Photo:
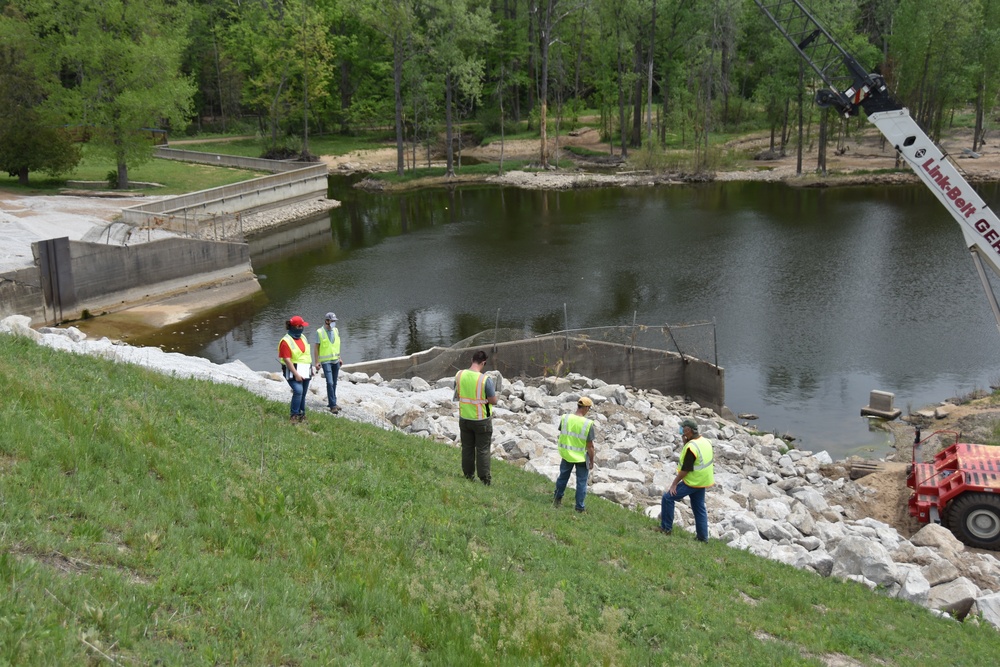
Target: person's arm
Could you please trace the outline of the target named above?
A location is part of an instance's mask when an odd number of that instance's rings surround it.
[[[287,370],[295,380],[300,382],[303,380],[295,368],[295,366],[291,359],[291,350],[289,345],[283,340],[279,345],[279,358]]]
[[[487,378],[485,381],[485,385],[484,389],[488,403],[491,405],[496,405],[497,403],[498,397],[492,382],[492,378]]]
[[[592,470],[594,466],[595,456],[594,440],[595,434],[595,427],[593,423],[591,423],[586,444],[587,454],[588,470]]]
[[[677,486],[686,476],[690,472],[694,469],[695,458],[694,451],[688,450],[682,463],[681,469],[676,475],[671,485],[670,490],[670,494],[676,494]]]
[[[317,332],[316,337],[316,342],[312,346],[312,361],[314,369],[318,372],[320,368],[319,355],[319,335]]]

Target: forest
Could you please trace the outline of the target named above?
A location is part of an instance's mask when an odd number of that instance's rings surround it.
[[[118,184],[128,184],[128,167],[151,156],[150,129],[166,129],[172,137],[213,133],[257,135],[266,154],[309,156],[309,138],[319,133],[395,132],[398,174],[408,166],[405,150],[445,143],[450,168],[455,133],[476,141],[528,131],[539,138],[539,165],[548,166],[546,137],[585,113],[596,118],[608,148],[626,158],[630,151],[685,146],[704,162],[712,135],[767,128],[777,149],[792,141],[801,106],[808,122],[827,120],[811,101],[820,82],[752,0],[143,0],[0,0],[0,168],[26,183],[30,170],[57,174],[72,168],[82,139],[118,165]],[[885,77],[891,93],[932,137],[938,138],[958,111],[971,111],[976,121],[972,151],[985,140],[1000,85],[1000,0],[811,0],[810,11],[860,63]],[[763,5],[785,5],[789,0],[767,0]]]

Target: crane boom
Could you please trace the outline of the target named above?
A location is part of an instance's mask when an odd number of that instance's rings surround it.
[[[835,108],[845,117],[857,114],[859,107],[864,109],[868,118],[895,148],[899,154],[959,224],[995,318],[1000,330],[1000,307],[983,265],[1000,278],[1000,220],[930,138],[911,117],[908,110],[891,97],[882,76],[869,72],[844,50],[812,15],[800,0],[753,0],[827,86],[816,93],[817,105]]]

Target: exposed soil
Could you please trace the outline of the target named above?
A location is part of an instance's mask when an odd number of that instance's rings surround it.
[[[921,440],[927,442],[917,450],[917,459],[927,460],[943,447],[956,441],[975,443],[995,441],[993,433],[1000,425],[1000,404],[988,396],[972,400],[965,397],[957,397],[945,402],[948,414],[940,418],[921,416],[915,413],[886,425],[895,437],[896,449],[893,461],[886,461],[880,471],[860,478],[857,482],[877,492],[870,498],[858,498],[848,501],[861,516],[869,516],[892,526],[907,538],[924,526],[908,515],[907,504],[911,491],[906,485],[906,471],[908,464],[912,462],[915,427],[921,426]],[[937,405],[916,412],[933,412]],[[936,431],[946,432],[931,438]],[[977,549],[966,548],[970,551],[982,551]]]
[[[835,144],[828,147],[826,177],[816,174],[816,147],[814,142],[805,150],[801,175],[797,175],[797,156],[793,151],[781,156],[779,151],[771,151],[769,133],[754,133],[728,143],[726,148],[740,156],[733,168],[719,171],[704,177],[717,180],[785,180],[793,184],[809,187],[871,183],[917,182],[918,178],[902,165],[896,165],[895,152],[890,145],[883,145],[881,135],[873,125],[848,138],[839,149]],[[575,166],[572,170],[553,171],[553,175],[572,173],[580,174],[580,170],[617,168],[618,175],[640,178],[634,168],[621,158],[619,149],[601,141],[599,131],[593,128],[583,128],[558,137],[558,147],[579,146],[600,155],[582,157],[560,150],[560,157],[573,159]],[[967,179],[974,182],[1000,180],[1000,140],[989,139],[976,158],[964,152],[972,146],[972,130],[960,129],[952,132],[940,145],[946,153],[952,155]],[[397,156],[395,146],[389,145],[379,149],[354,151],[346,155],[321,157],[332,169],[344,172],[378,172],[395,170]],[[502,150],[504,159],[535,160],[539,157],[539,141],[519,139],[463,149],[461,155],[479,160],[498,161]],[[432,166],[444,166],[445,155],[439,150],[432,155]],[[427,166],[426,154],[418,151],[417,166]],[[549,154],[555,154],[557,139],[549,141]],[[904,171],[896,173],[884,173],[899,168]],[[561,187],[558,181],[551,187]],[[458,180],[470,180],[460,176]]]

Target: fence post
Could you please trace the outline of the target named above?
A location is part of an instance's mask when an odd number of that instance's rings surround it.
[[[564,349],[567,350],[569,349],[569,335],[568,316],[567,305],[564,301],[564,329],[565,333],[564,340]]]

